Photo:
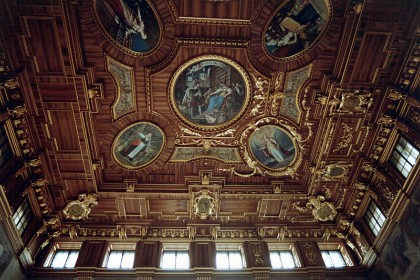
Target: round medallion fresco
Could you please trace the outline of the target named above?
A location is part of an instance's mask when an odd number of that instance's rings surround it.
[[[128,169],[137,169],[142,168],[151,163],[158,157],[165,144],[165,136],[162,130],[157,126],[148,122],[139,122],[128,127],[121,131],[114,140],[112,147],[113,155],[118,164]]]
[[[274,170],[281,169],[290,165],[294,161],[296,153],[296,149],[293,141],[290,135],[285,130],[278,126],[274,125],[265,125],[254,131],[249,138],[250,151],[255,159],[266,168]]]
[[[137,54],[147,53],[153,50],[159,43],[161,35],[161,28],[155,12],[152,6],[148,0],[94,0],[94,7],[95,13],[107,36],[113,43]]]
[[[287,58],[298,54],[311,47],[321,35],[326,28],[330,15],[330,6],[328,0],[288,0],[282,1],[265,30],[263,38],[265,47],[269,54],[276,58]]]
[[[249,80],[247,74],[238,64],[231,60],[218,56],[206,56],[193,59],[183,65],[177,70],[172,78],[170,83],[171,101],[176,113],[186,122],[191,125],[203,129],[213,129],[227,125],[235,121],[240,118],[247,106],[249,99]]]

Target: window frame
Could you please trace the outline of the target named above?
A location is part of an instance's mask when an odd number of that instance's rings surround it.
[[[22,236],[35,217],[31,204],[28,197],[26,196],[20,201],[19,205],[12,215],[13,222],[15,226],[18,233]],[[23,209],[24,205],[26,207]]]
[[[82,244],[78,242],[61,242],[59,243],[55,243],[49,253],[43,265],[43,267],[53,269],[74,269],[76,266],[78,258],[80,253],[80,249]],[[64,266],[65,267],[53,267],[51,266],[58,251],[77,251],[78,253],[74,267],[68,268]]]
[[[321,255],[322,257],[322,251],[339,251],[343,261],[344,261],[345,265],[346,266],[334,267],[327,267],[327,265],[325,262],[323,256],[322,258],[326,268],[329,269],[341,269],[345,267],[351,267],[355,265],[354,261],[350,255],[345,245],[341,243],[318,243],[318,246],[320,250]]]
[[[278,270],[295,269],[303,266],[298,255],[296,248],[293,244],[289,243],[268,243],[268,248],[269,256],[271,267],[274,270]],[[272,263],[271,254],[272,252],[276,252],[280,253],[285,251],[290,252],[292,256],[294,263],[295,267],[284,267],[280,268],[278,267],[274,268]]]
[[[234,243],[218,243],[217,245],[216,243],[215,262],[215,269],[220,270],[239,270],[247,268],[246,260],[243,246],[242,244]],[[230,268],[230,260],[228,261],[229,263],[229,268],[225,268],[217,267],[217,263],[218,252],[219,254],[222,252],[239,252],[241,257],[242,267],[240,268]]]
[[[404,136],[400,135],[396,141],[389,159],[390,164],[393,166],[404,179],[407,179],[416,165],[418,161],[420,153],[420,150],[414,145]],[[414,158],[414,163],[412,164],[409,160],[410,158]],[[413,155],[413,152],[418,154],[415,158]],[[401,141],[404,141],[406,144],[402,145]],[[408,155],[404,155],[405,151]],[[409,169],[405,168],[409,165]],[[403,171],[407,171],[406,175]],[[401,150],[398,148],[401,147]]]
[[[106,252],[103,259],[102,266],[103,268],[115,270],[133,269],[136,255],[136,244],[134,243],[111,243],[107,248]],[[112,253],[113,252],[117,252],[119,251],[123,252],[123,253],[120,260],[119,267],[108,267],[108,265],[109,259]],[[134,253],[133,262],[131,267],[121,267],[125,252],[132,252]]]
[[[372,234],[373,234],[374,238],[376,238],[379,234],[383,227],[385,223],[387,218],[378,204],[375,200],[371,199],[367,206],[367,207],[363,216],[363,219]],[[377,209],[384,218],[382,224],[379,223],[377,218],[374,215]],[[370,225],[372,224],[372,219],[379,228],[380,229],[376,232],[375,233],[376,227]],[[371,209],[371,205],[375,205],[376,207],[372,213]],[[367,216],[369,212],[370,219],[369,221],[367,217]]]
[[[176,271],[183,270],[187,270],[191,269],[190,247],[190,244],[184,243],[167,243],[162,245],[160,261],[159,268],[165,270],[178,270]],[[184,252],[182,253],[187,252],[188,260],[188,266],[187,268],[183,267],[178,268],[176,267],[177,261],[177,253],[175,255],[175,267],[167,267],[164,263],[164,258],[165,252]]]

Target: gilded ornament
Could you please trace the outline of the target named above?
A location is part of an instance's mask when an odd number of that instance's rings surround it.
[[[195,215],[199,216],[200,219],[206,219],[210,216],[214,215],[216,211],[218,202],[217,193],[212,192],[206,189],[204,189],[196,193],[193,193],[191,198],[192,202],[193,211]]]
[[[311,195],[307,204],[306,203],[307,208],[308,208],[312,209],[312,213],[315,219],[319,221],[326,221],[330,220],[332,221],[337,214],[337,212],[333,204],[329,202],[325,202],[324,203],[325,199],[324,197],[319,195],[316,197],[312,195]]]
[[[95,194],[81,194],[78,196],[78,200],[71,201],[64,209],[63,212],[66,218],[69,219],[76,220],[80,220],[86,218],[87,218],[91,211],[91,207],[93,207],[97,205],[98,204],[97,199],[97,195]]]
[[[336,152],[340,150],[341,149],[345,149],[343,148],[348,147],[353,139],[353,131],[352,127],[344,123],[341,123],[343,130],[340,140],[340,142],[334,147],[333,152]]]

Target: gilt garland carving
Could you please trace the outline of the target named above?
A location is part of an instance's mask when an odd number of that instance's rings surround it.
[[[268,80],[257,77],[255,75],[251,74],[255,84],[255,88],[253,99],[254,99],[253,104],[255,104],[251,111],[251,116],[255,116],[264,113],[263,104],[267,101],[267,97],[268,93],[264,90],[264,86],[265,84],[269,84]]]

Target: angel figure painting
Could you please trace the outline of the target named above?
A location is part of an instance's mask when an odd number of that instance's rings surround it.
[[[319,37],[325,28],[330,16],[327,4],[327,0],[287,0],[282,1],[277,11],[268,26],[264,34],[265,40],[265,46],[268,52],[272,55],[279,58],[288,57],[295,55],[307,48]]]
[[[134,52],[145,53],[150,51],[156,47],[159,41],[160,35],[160,29],[157,17],[148,0],[96,0],[95,4],[97,15],[102,25],[112,39],[122,46]]]
[[[249,142],[251,152],[255,159],[264,166],[270,169],[278,169],[283,168],[292,163],[295,157],[295,147],[291,138],[283,129],[278,126],[272,125],[265,125],[251,134]]]
[[[243,110],[247,97],[246,86],[243,77],[236,68],[224,61],[212,60],[197,60],[195,63],[191,61],[177,77],[172,95],[176,109],[183,117],[194,124],[202,126],[216,126],[225,124],[233,120]]]
[[[149,164],[154,160],[155,160],[160,153],[164,145],[165,140],[164,135],[160,128],[151,123],[142,122],[130,126],[119,133],[119,134],[114,141],[113,148],[113,155],[119,164],[129,169],[136,169],[141,168]]]

